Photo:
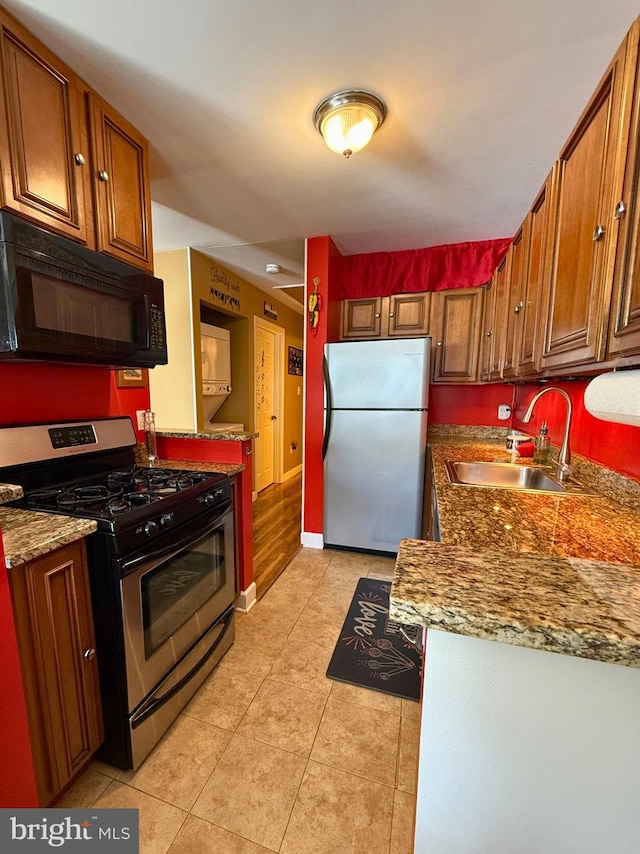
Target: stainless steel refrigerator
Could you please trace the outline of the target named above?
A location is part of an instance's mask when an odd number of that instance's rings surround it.
[[[427,428],[430,337],[406,339],[333,343],[325,346],[325,432],[323,449],[324,463],[324,544],[396,554],[401,538],[420,538],[421,527]]]

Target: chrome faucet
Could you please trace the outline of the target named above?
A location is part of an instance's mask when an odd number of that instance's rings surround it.
[[[567,392],[560,388],[549,386],[542,389],[533,397],[525,414],[522,419],[524,423],[528,423],[531,419],[535,405],[541,396],[548,392],[556,392],[562,396],[566,404],[566,417],[564,433],[562,444],[558,456],[558,474],[561,480],[571,472],[570,432],[572,413],[572,405],[571,400]]]

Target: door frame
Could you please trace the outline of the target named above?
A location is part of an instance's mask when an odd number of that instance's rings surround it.
[[[257,346],[256,337],[257,329],[261,328],[275,335],[274,350],[274,387],[273,391],[274,411],[276,418],[274,433],[274,483],[283,483],[283,465],[284,453],[283,449],[284,433],[283,417],[284,413],[284,384],[285,352],[285,329],[261,317],[254,315],[253,344],[253,413],[254,429],[257,429],[257,394],[256,396],[258,366],[257,361]],[[255,490],[255,470],[253,487],[254,501],[257,494]]]

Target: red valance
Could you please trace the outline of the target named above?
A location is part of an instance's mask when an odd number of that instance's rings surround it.
[[[429,291],[479,286],[490,280],[495,268],[504,256],[511,242],[511,238],[441,245],[423,249],[354,255],[341,258],[340,299],[351,299],[388,296],[395,293]]]

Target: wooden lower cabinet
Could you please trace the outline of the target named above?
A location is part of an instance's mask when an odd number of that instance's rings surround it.
[[[84,541],[78,541],[9,571],[24,684],[35,773],[40,806],[50,805],[68,783],[84,768],[103,740],[103,728],[92,613]]]

